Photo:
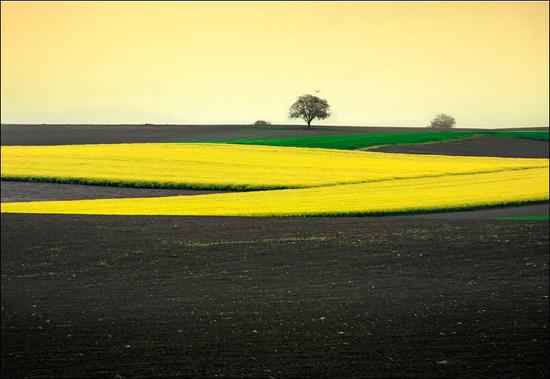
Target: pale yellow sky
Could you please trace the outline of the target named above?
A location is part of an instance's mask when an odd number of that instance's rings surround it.
[[[547,2],[413,2],[409,3],[339,2],[199,2],[78,2],[1,2],[1,110],[3,123],[248,123],[263,118],[274,123],[299,123],[288,119],[288,109],[297,96],[317,89],[330,103],[334,115],[322,124],[351,125],[425,126],[436,113],[447,112],[456,118],[458,127],[492,127],[549,126],[549,26]]]

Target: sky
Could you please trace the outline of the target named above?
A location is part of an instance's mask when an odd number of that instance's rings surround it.
[[[300,123],[288,118],[288,109],[299,95],[310,93],[326,99],[331,106],[332,116],[318,125],[426,126],[437,113],[443,112],[454,116],[458,127],[543,127],[549,125],[549,2],[116,2],[1,2],[1,123],[97,123],[248,124],[260,119],[277,124]]]

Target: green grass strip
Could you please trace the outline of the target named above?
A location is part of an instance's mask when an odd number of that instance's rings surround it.
[[[415,144],[437,142],[441,142],[450,140],[467,138],[473,136],[482,135],[502,137],[521,138],[537,140],[549,140],[549,133],[544,131],[492,132],[462,131],[428,131],[426,132],[396,133],[378,134],[369,134],[326,136],[299,137],[291,138],[229,140],[222,143],[253,145],[261,145],[291,147],[320,148],[350,150],[378,146]]]
[[[498,132],[489,132],[483,133],[486,135],[502,137],[518,138],[525,139],[538,140],[542,140],[549,141],[549,132],[543,131],[500,131]]]
[[[539,215],[537,216],[523,216],[503,217],[502,217],[496,219],[503,220],[524,221],[548,221],[550,220],[550,216],[548,215]]]
[[[384,145],[411,144],[445,141],[451,139],[459,139],[469,137],[473,133],[465,132],[424,132],[416,133],[411,133],[366,134],[352,135],[328,136],[319,136],[292,138],[283,138],[263,140],[240,140],[226,141],[226,143],[237,144],[260,145],[295,147],[320,148],[341,149],[345,150]]]

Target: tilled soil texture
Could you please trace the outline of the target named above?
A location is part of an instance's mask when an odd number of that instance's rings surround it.
[[[221,191],[197,190],[151,189],[114,187],[70,184],[32,182],[1,181],[1,202],[45,201],[64,200],[78,200],[108,198],[130,198],[197,195],[219,193]]]
[[[355,218],[245,218],[50,216],[1,214],[2,377],[225,377],[548,377],[548,222],[433,220],[390,220]]]
[[[386,152],[393,153],[426,154],[465,156],[517,157],[524,158],[549,158],[549,142],[545,141],[503,137],[479,136],[470,138],[433,143],[428,143],[412,145],[406,145],[384,146],[368,150],[373,151]]]
[[[517,206],[512,206],[460,211],[418,214],[411,214],[399,216],[394,216],[391,218],[402,219],[420,218],[427,219],[495,219],[505,217],[540,216],[549,215],[550,213],[549,202],[543,202],[545,203],[540,203]]]
[[[425,132],[427,128],[391,127],[352,127],[330,126],[314,126],[310,129],[300,125],[273,125],[269,127],[254,127],[250,125],[108,125],[1,125],[1,145],[52,145],[75,144],[124,143],[153,142],[166,142],[185,141],[190,142],[201,141],[218,141],[248,139],[265,139],[312,136],[325,136],[351,134],[396,133],[409,132]]]

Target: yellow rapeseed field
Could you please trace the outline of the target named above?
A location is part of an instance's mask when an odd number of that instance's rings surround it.
[[[113,215],[200,215],[223,216],[263,216],[373,214],[414,211],[427,211],[476,207],[531,201],[543,201],[549,199],[548,184],[548,167],[477,174],[467,174],[380,181],[368,183],[338,185],[300,189],[293,189],[157,198],[92,200],[44,202],[2,203],[2,212],[21,213],[98,214]]]
[[[216,144],[108,144],[52,146],[1,146],[2,164],[1,175],[3,179],[32,180],[149,187],[205,188],[218,189],[222,188],[242,190],[285,188],[297,188],[367,182],[397,178],[410,178],[462,173],[496,172],[503,170],[548,167],[548,159],[524,159],[440,156],[399,154],[285,147]]]

